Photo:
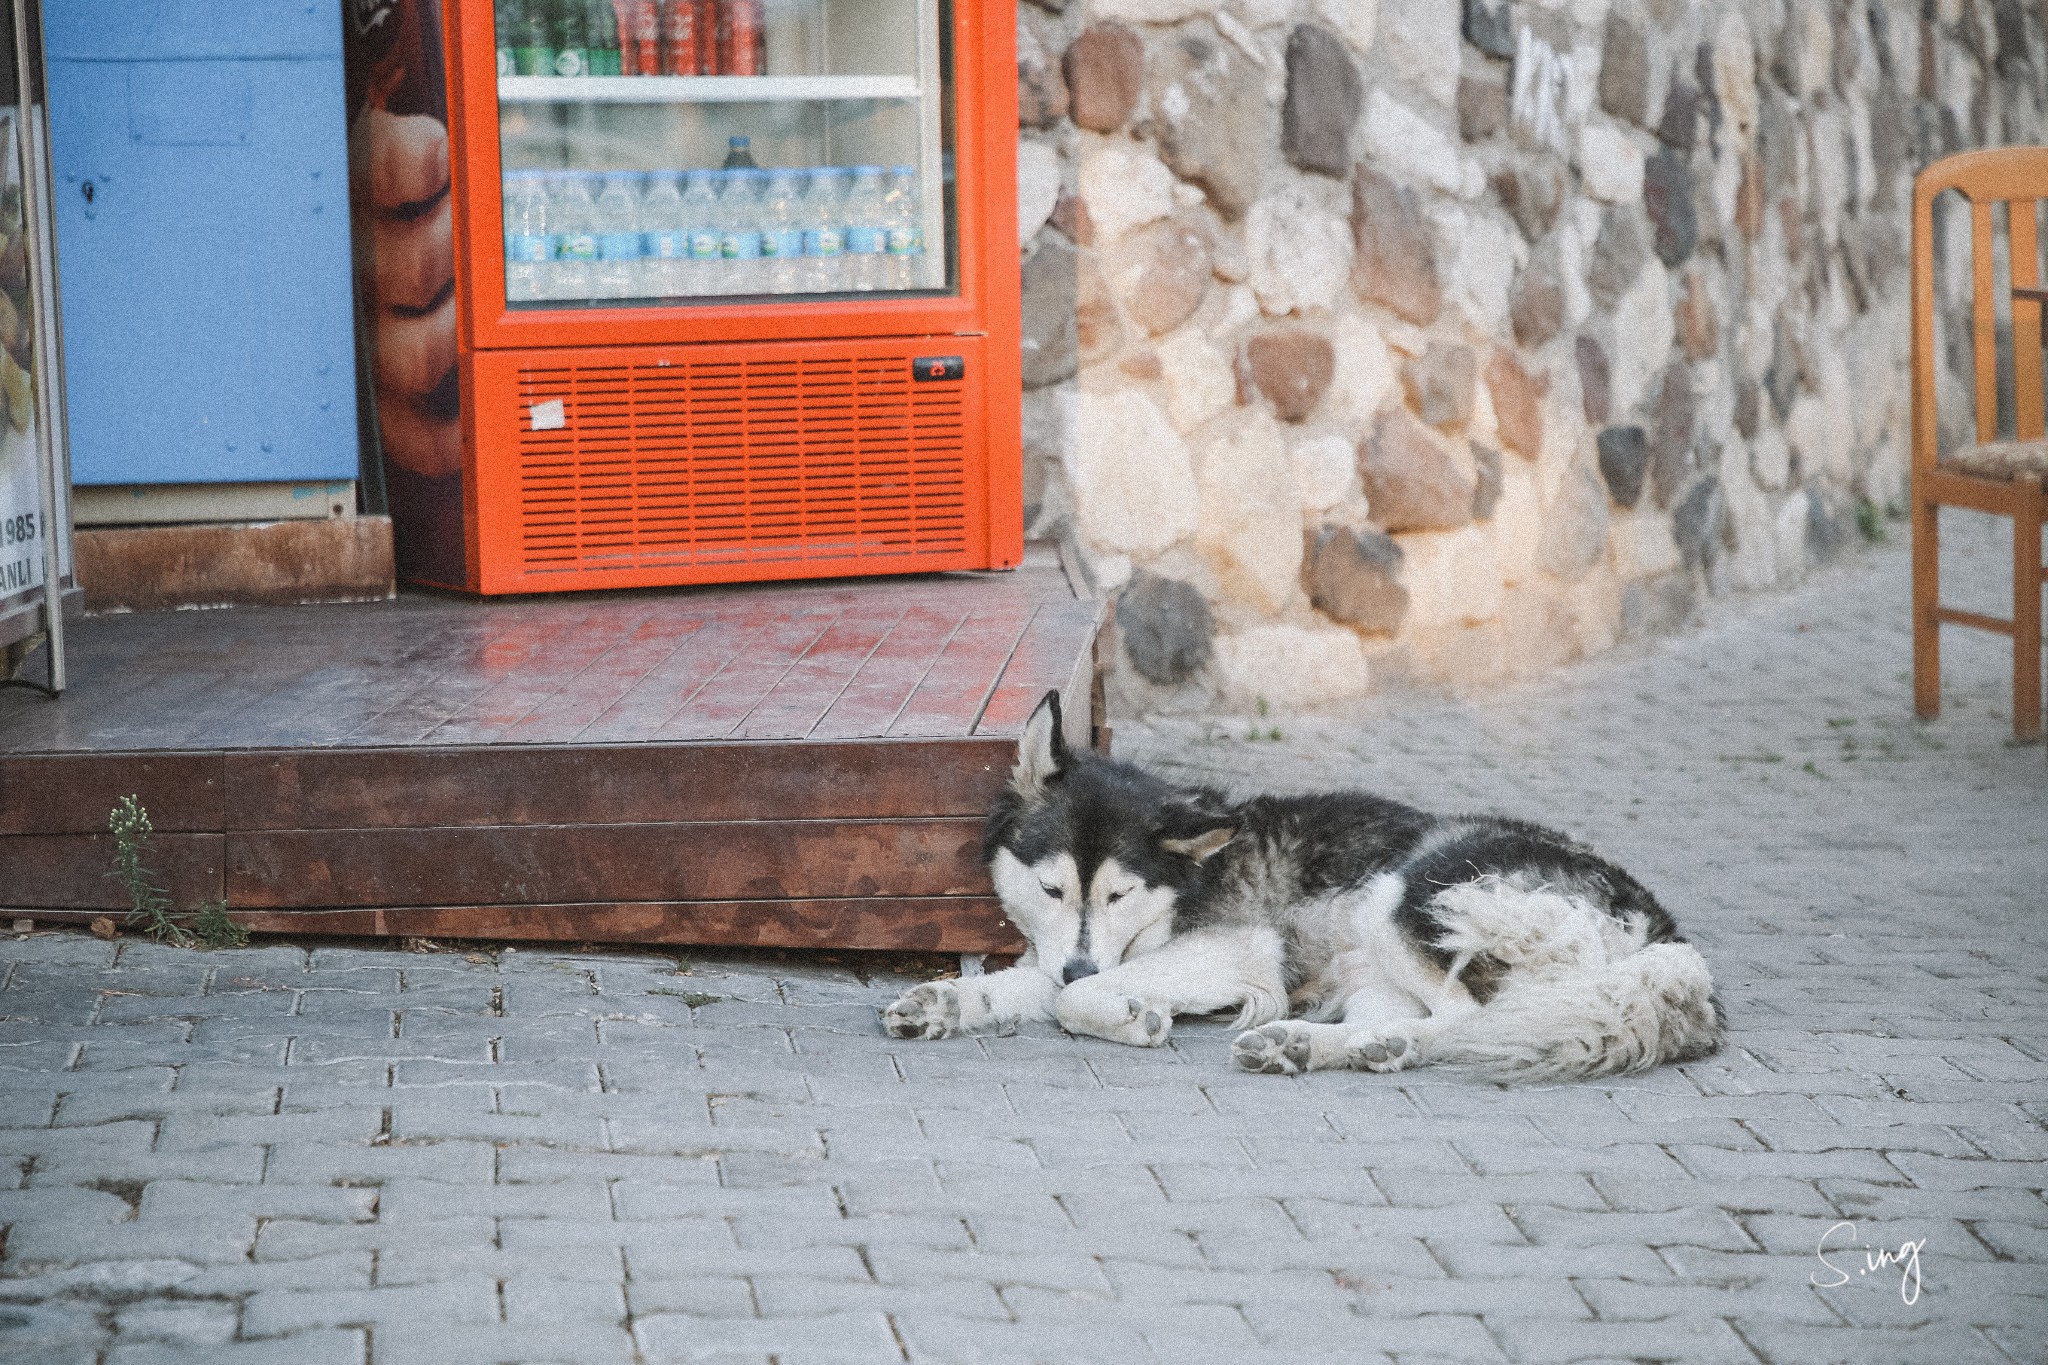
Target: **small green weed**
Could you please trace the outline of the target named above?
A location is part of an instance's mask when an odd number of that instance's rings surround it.
[[[124,796],[110,812],[109,829],[115,843],[114,868],[107,874],[121,883],[132,905],[126,919],[130,925],[139,924],[154,940],[188,946],[192,936],[172,918],[169,894],[155,879],[145,860],[154,829],[147,812],[135,795]]]
[[[228,917],[224,901],[207,901],[183,924],[175,913],[168,893],[148,866],[147,852],[155,830],[146,809],[133,794],[121,798],[109,815],[109,829],[115,843],[114,866],[107,875],[121,883],[132,905],[125,922],[138,926],[154,940],[179,946],[240,947],[248,942],[248,932]]]
[[[1809,760],[1801,766],[1803,771],[1812,776],[1825,780],[1829,780],[1828,775],[1819,769],[1813,760]]]
[[[224,901],[216,899],[203,903],[194,916],[191,932],[203,946],[210,948],[239,948],[247,945],[249,938],[247,930],[228,917]]]
[[[651,994],[678,998],[688,1007],[693,1009],[714,1003],[723,998],[717,995],[698,992],[683,992],[656,986],[649,993]]]
[[[1882,543],[1887,539],[1884,512],[1878,505],[1868,498],[1858,500],[1855,511],[1855,519],[1858,530],[1865,540],[1874,543]]]

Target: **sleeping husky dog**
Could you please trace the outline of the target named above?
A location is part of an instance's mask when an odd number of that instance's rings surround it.
[[[1145,1047],[1166,1043],[1176,1014],[1238,1009],[1234,1059],[1247,1070],[1274,1074],[1339,1067],[1385,1072],[1444,1062],[1501,1079],[1566,1079],[1627,1072],[1711,1054],[1723,1027],[1706,964],[1647,890],[1626,873],[1560,833],[1501,817],[1443,818],[1358,792],[1229,801],[1214,790],[1173,786],[1132,765],[1066,749],[1057,695],[1049,694],[1028,722],[1009,785],[990,816],[983,849],[1003,906],[1030,944],[1014,967],[980,977],[914,986],[884,1012],[886,1028],[900,1038],[933,1038],[1054,1018],[1067,1031]]]

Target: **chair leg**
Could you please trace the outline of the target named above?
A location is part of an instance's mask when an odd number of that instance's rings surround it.
[[[2042,567],[2044,506],[2048,501],[2039,482],[2021,482],[2026,490],[2013,513],[2014,618],[2014,647],[2012,715],[2014,739],[2029,743],[2042,735],[2043,668]]]
[[[1912,504],[1912,600],[1911,604],[1915,714],[1926,720],[1940,715],[1940,647],[1939,624],[1934,615],[1938,602],[1938,505],[1915,494]]]

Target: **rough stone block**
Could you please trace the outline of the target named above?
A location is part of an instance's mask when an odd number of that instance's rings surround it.
[[[1409,593],[1399,580],[1403,555],[1398,542],[1383,533],[1326,525],[1317,531],[1307,567],[1307,585],[1313,606],[1325,614],[1369,632],[1391,633],[1399,629],[1409,606]]]
[[[1145,49],[1138,33],[1120,23],[1095,23],[1083,31],[1066,50],[1061,63],[1070,104],[1069,115],[1077,126],[1104,134],[1120,129],[1133,113],[1144,85]]]
[[[1538,559],[1544,569],[1569,583],[1584,578],[1605,552],[1609,536],[1608,493],[1600,477],[1585,465],[1577,465],[1565,476],[1546,507],[1544,528]]]
[[[1115,271],[1126,316],[1150,335],[1159,336],[1169,332],[1193,315],[1205,297],[1211,276],[1211,259],[1208,239],[1202,231],[1182,219],[1172,219],[1145,227],[1126,239],[1119,252],[1124,264]]]
[[[1600,470],[1612,501],[1621,506],[1632,508],[1639,502],[1645,484],[1649,458],[1646,432],[1640,425],[1608,427],[1599,433],[1596,442]]]
[[[1398,410],[1384,414],[1360,449],[1359,470],[1374,521],[1388,531],[1448,530],[1469,523],[1475,484],[1444,449],[1438,437],[1409,412]]]
[[[1718,475],[1709,474],[1698,481],[1679,499],[1673,510],[1673,531],[1685,566],[1689,568],[1705,567],[1720,556],[1723,523],[1726,515],[1725,502]]]
[[[1315,24],[1301,24],[1290,34],[1285,54],[1286,93],[1281,109],[1281,150],[1288,160],[1299,169],[1342,178],[1350,167],[1349,139],[1363,103],[1363,85],[1354,63],[1341,38]]]
[[[1618,9],[1608,11],[1603,37],[1598,93],[1600,107],[1615,117],[1640,127],[1648,127],[1650,69],[1648,45],[1642,30]]]
[[[1176,175],[1206,190],[1210,201],[1225,218],[1235,220],[1247,212],[1259,196],[1268,149],[1266,139],[1271,117],[1262,67],[1205,25],[1188,25],[1156,45],[1147,78],[1158,119],[1160,155]]]
[[[1653,248],[1658,258],[1668,267],[1676,267],[1691,256],[1699,238],[1692,174],[1685,160],[1670,148],[1663,148],[1649,159],[1644,168],[1643,191],[1644,206],[1654,230]]]
[[[1543,403],[1549,388],[1548,375],[1529,373],[1514,353],[1504,348],[1496,348],[1488,362],[1485,376],[1494,411],[1497,435],[1505,448],[1527,459],[1536,459],[1541,453],[1543,438]]]
[[[1545,253],[1537,253],[1516,278],[1511,289],[1509,301],[1510,318],[1517,344],[1530,349],[1540,348],[1559,333],[1563,326],[1565,305],[1563,289],[1554,260]]]
[[[1359,166],[1353,177],[1351,226],[1355,255],[1352,277],[1353,288],[1365,301],[1383,304],[1408,322],[1427,327],[1437,319],[1442,301],[1433,228],[1422,211],[1414,191],[1367,167]]]
[[[1286,422],[1301,422],[1313,412],[1334,375],[1335,355],[1329,338],[1305,328],[1290,328],[1254,336],[1245,343],[1245,362],[1255,388],[1274,404],[1275,414]]]
[[[1460,429],[1470,422],[1474,406],[1476,363],[1472,348],[1453,342],[1438,341],[1431,344],[1426,352],[1403,365],[1403,381],[1409,403],[1425,423],[1442,430]]]
[[[1191,584],[1139,569],[1118,598],[1116,624],[1125,654],[1143,677],[1158,685],[1176,685],[1189,679],[1213,657],[1214,620],[1207,602]]]
[[[1502,59],[1512,59],[1515,54],[1515,40],[1512,0],[1463,0],[1462,33],[1466,41],[1487,56]]]
[[[1041,388],[1074,376],[1079,365],[1079,336],[1075,315],[1078,283],[1076,249],[1048,234],[1039,240],[1036,249],[1022,261],[1022,378],[1026,388]]]

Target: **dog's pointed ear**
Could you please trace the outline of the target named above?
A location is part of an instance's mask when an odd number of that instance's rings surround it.
[[[1046,784],[1063,769],[1067,756],[1059,694],[1049,690],[1027,721],[1019,741],[1018,758],[1011,777],[1012,786],[1025,798],[1035,798],[1042,793]]]
[[[1162,848],[1168,852],[1189,858],[1198,864],[1204,862],[1227,845],[1238,833],[1234,827],[1225,826],[1210,829],[1188,837],[1163,837],[1160,842]]]

